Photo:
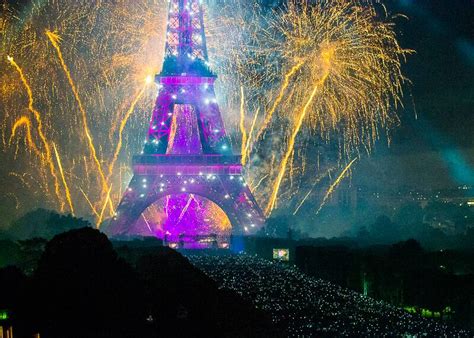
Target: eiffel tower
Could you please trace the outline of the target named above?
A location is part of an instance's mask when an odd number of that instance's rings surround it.
[[[164,63],[161,73],[155,76],[159,91],[142,154],[133,158],[133,177],[117,209],[116,216],[111,220],[107,232],[115,236],[134,235],[134,225],[146,209],[155,202],[167,196],[175,196],[186,194],[203,197],[215,203],[227,216],[232,226],[232,235],[251,235],[260,229],[265,220],[264,216],[242,175],[241,156],[233,153],[229,137],[226,132],[216,98],[214,84],[217,77],[209,67],[203,19],[202,0],[170,0]]]

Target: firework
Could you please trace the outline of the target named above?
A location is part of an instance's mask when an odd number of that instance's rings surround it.
[[[241,95],[240,116],[240,122],[239,124],[242,137],[241,143],[242,165],[246,165],[246,153],[247,137],[247,133],[245,125],[245,97],[244,88],[242,85],[241,90]]]
[[[330,186],[327,191],[319,207],[316,212],[316,215],[319,214],[322,209],[327,202],[329,198],[333,193],[337,187],[339,185],[346,175],[350,170],[353,165],[357,160],[357,158],[354,158],[342,171],[338,177],[336,179]]]
[[[122,148],[123,138],[123,133],[127,123],[131,115],[134,111],[135,107],[140,99],[141,99],[147,87],[151,82],[150,78],[147,78],[144,85],[141,90],[140,90],[131,104],[130,107],[122,120],[120,124],[118,142],[114,152],[113,157],[109,165],[108,171],[107,182],[109,181],[113,173],[115,164]]]
[[[66,180],[63,169],[59,153],[58,152],[55,144],[53,142],[53,147],[58,166],[61,176],[65,191],[67,201],[69,205],[71,213],[74,217],[74,209],[69,187]]]
[[[278,106],[281,102],[287,89],[290,84],[290,80],[293,75],[305,64],[301,61],[291,68],[289,72],[285,75],[283,84],[282,84],[277,97],[274,101],[271,107],[267,113],[264,120],[262,125],[257,134],[256,139],[258,140],[262,134],[266,129],[271,121],[274,114]]]
[[[251,143],[255,128],[257,120],[259,116],[260,108],[257,108],[257,109],[254,115],[251,126],[245,146],[243,150],[242,155],[245,159],[242,164],[244,165],[246,164],[246,160],[250,157],[251,153]],[[244,145],[243,141],[242,139],[242,142]]]
[[[206,25],[211,66],[219,76],[216,91],[237,152],[241,151],[247,175],[257,199],[269,215],[276,206],[286,205],[289,199],[307,200],[311,194],[300,186],[317,175],[319,155],[315,154],[315,144],[341,143],[341,159],[351,159],[360,148],[370,150],[381,131],[390,130],[398,121],[395,111],[400,101],[404,79],[400,70],[406,51],[398,45],[392,20],[377,12],[376,5],[342,0],[310,2],[290,0],[286,6],[270,11],[244,0],[235,0],[207,8]],[[132,156],[141,152],[157,88],[149,84],[162,65],[168,4],[165,0],[74,2],[63,0],[33,0],[31,5],[20,12],[5,4],[2,9],[0,61],[12,65],[0,74],[3,112],[1,124],[4,157],[13,164],[13,157],[24,164],[25,172],[15,173],[27,183],[21,186],[34,192],[41,200],[21,201],[16,204],[25,209],[37,206],[63,209],[66,203],[80,216],[92,215],[98,223],[111,214],[131,176],[129,165]],[[207,210],[206,219],[228,229],[231,225],[221,210],[210,202],[188,196],[187,215],[198,207]],[[146,214],[147,227],[160,228],[169,210],[168,198]],[[18,141],[15,150],[7,141],[24,135],[24,142]],[[51,148],[54,144],[61,151],[54,163]],[[27,165],[40,158],[41,166]],[[25,135],[18,131],[25,127]]]
[[[41,154],[33,140],[32,133],[31,129],[32,129],[31,121],[28,117],[24,116],[21,116],[14,124],[12,130],[11,136],[9,142],[10,146],[11,144],[13,139],[16,135],[18,127],[19,129],[21,126],[25,126],[26,130],[26,138],[28,145],[28,146],[37,156],[41,156]]]
[[[97,211],[96,209],[90,200],[87,195],[83,190],[84,189],[80,188],[79,189],[83,196],[86,201],[87,202],[95,217],[98,219],[100,218],[100,216]]]
[[[102,194],[108,190],[108,195],[110,194],[110,190],[108,188],[108,183],[106,178],[100,161],[97,154],[96,148],[94,144],[93,138],[89,126],[88,117],[76,86],[72,78],[72,76],[64,60],[59,44],[61,39],[56,33],[47,30],[46,34],[56,50],[62,67],[66,75],[81,113],[84,133],[86,137],[88,146],[91,156],[96,164],[102,185]],[[111,209],[113,211],[112,203],[110,203]],[[109,200],[109,197],[106,198]]]
[[[115,169],[115,162],[120,162],[120,168],[127,164],[132,154],[138,153],[148,117],[141,112],[151,110],[155,92],[151,86],[143,86],[143,79],[150,83],[151,76],[159,70],[164,46],[163,36],[166,23],[166,1],[145,1],[139,4],[131,1],[111,4],[103,2],[90,3],[50,0],[46,1],[34,1],[20,12],[5,3],[2,8],[0,37],[2,45],[0,52],[1,63],[6,62],[13,66],[0,73],[3,115],[1,121],[4,159],[16,154],[28,174],[27,180],[39,179],[41,184],[31,184],[36,188],[40,188],[43,199],[21,203],[27,208],[41,206],[63,210],[64,205],[67,200],[64,185],[60,185],[59,169],[54,161],[51,147],[54,142],[58,149],[69,149],[61,157],[64,176],[68,178],[68,185],[77,215],[88,215],[91,211],[97,221],[109,186],[115,183],[110,195],[109,210],[104,216],[112,213],[110,206],[118,201],[120,192],[128,177]],[[20,127],[25,127],[26,154],[18,145],[11,156],[6,130],[16,136]],[[34,160],[28,152],[40,159],[42,166],[25,165]],[[34,117],[30,118],[21,107],[27,107]],[[50,183],[54,184],[53,196],[48,195]],[[44,173],[43,163],[48,170]]]
[[[293,215],[296,215],[300,209],[304,204],[309,197],[313,192],[315,187],[320,183],[323,178],[330,174],[333,168],[327,170],[325,174],[320,176],[316,180],[313,184],[311,188],[308,192],[303,198],[302,200],[297,206],[294,212],[293,211]]]
[[[54,183],[55,191],[57,197],[60,204],[60,210],[62,211],[64,207],[64,203],[60,196],[59,187],[59,181],[57,176],[52,158],[50,146],[46,137],[43,130],[43,124],[42,120],[41,115],[38,110],[34,109],[34,102],[32,90],[27,80],[24,75],[23,71],[20,67],[11,56],[7,56],[7,59],[14,68],[15,68],[19,75],[22,83],[27,91],[28,99],[28,108],[31,113],[33,113],[37,123],[38,134],[43,144],[45,151],[45,155],[44,157],[49,167],[50,172],[54,179]],[[28,134],[29,144],[33,146],[34,142],[30,142],[31,133],[29,130]],[[12,134],[14,134],[15,128],[18,125],[15,123]],[[33,148],[37,149],[36,147]]]
[[[321,79],[315,84],[310,96],[301,111],[298,115],[294,128],[289,140],[286,151],[283,157],[276,180],[274,184],[272,193],[269,202],[265,211],[267,215],[274,209],[280,186],[284,176],[286,172],[286,168],[291,155],[294,153],[294,150],[296,139],[300,131],[304,121],[309,108],[314,99],[315,96],[324,84],[328,76],[328,72],[325,72]]]
[[[306,1],[292,0],[285,9],[274,12],[269,20],[269,27],[263,31],[258,39],[263,46],[262,53],[277,55],[275,59],[277,64],[283,65],[280,70],[281,85],[268,89],[278,95],[266,95],[275,98],[266,114],[259,134],[263,134],[270,125],[275,113],[288,120],[289,130],[279,169],[271,189],[271,194],[266,209],[268,215],[275,208],[281,186],[286,175],[287,167],[298,141],[310,138],[313,142],[320,139],[330,141],[333,134],[343,140],[341,153],[347,157],[362,147],[369,150],[378,137],[380,129],[389,129],[398,122],[395,110],[400,101],[404,79],[399,68],[406,54],[410,52],[400,47],[393,29],[393,23],[380,18],[373,4],[363,5],[349,1],[318,2],[310,4]]]
[[[112,188],[112,185],[111,185],[108,190],[106,196],[106,198],[101,210],[97,223],[96,227],[100,227],[101,224],[104,217],[104,212],[106,208],[107,204],[109,204],[110,200],[110,196]]]

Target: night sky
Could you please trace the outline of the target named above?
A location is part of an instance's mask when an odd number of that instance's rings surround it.
[[[362,185],[375,190],[396,190],[402,186],[428,190],[440,188],[449,188],[461,185],[474,185],[474,15],[474,0],[388,0],[379,2],[385,4],[389,16],[405,15],[395,19],[396,29],[402,48],[414,50],[414,54],[408,56],[407,61],[403,68],[404,75],[411,81],[411,85],[404,86],[404,105],[398,111],[401,122],[400,126],[392,131],[391,147],[387,147],[387,139],[380,139],[375,150],[369,157],[364,156],[353,171],[351,184]],[[280,4],[279,0],[268,0],[268,4]]]
[[[392,142],[389,148],[385,139],[378,142],[373,154],[366,156],[354,167],[350,182],[356,185],[363,185],[381,190],[388,189],[393,190],[403,186],[427,189],[442,187],[451,187],[463,184],[474,185],[474,43],[474,0],[393,0],[384,2],[390,15],[403,14],[409,18],[400,17],[395,19],[397,32],[402,47],[415,50],[414,54],[407,56],[407,62],[403,68],[405,75],[413,84],[405,86],[404,107],[398,111],[402,124],[392,132]],[[10,3],[25,4],[27,0],[17,1],[8,0]],[[278,1],[267,1],[269,6]]]
[[[356,183],[389,188],[405,185],[421,188],[444,187],[461,184],[474,185],[474,139],[473,135],[474,125],[474,1],[470,0],[441,1],[401,0],[384,2],[391,14],[401,13],[407,15],[409,19],[399,18],[396,22],[401,44],[404,48],[413,49],[416,53],[408,57],[404,70],[406,76],[413,82],[405,89],[404,108],[400,110],[401,126],[393,132],[393,145],[388,149],[385,142],[380,142],[376,151],[371,158],[363,161],[354,172],[354,179]],[[371,172],[370,178],[366,173]]]

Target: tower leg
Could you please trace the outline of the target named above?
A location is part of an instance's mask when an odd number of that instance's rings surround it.
[[[221,208],[230,220],[232,227],[232,234],[237,235],[246,235],[255,234],[264,224],[264,216],[245,181],[241,175],[203,175],[194,176],[184,175],[134,175],[117,209],[117,214],[111,222],[106,232],[114,236],[138,235],[135,228],[135,224],[142,214],[150,205],[167,196],[183,194],[183,187],[185,187],[185,193],[203,197],[211,201]]]
[[[168,90],[162,90],[158,95],[150,124],[149,130],[144,152],[148,154],[165,154],[167,149],[171,130],[171,126],[173,115],[173,110],[174,106],[173,99],[173,93]]]

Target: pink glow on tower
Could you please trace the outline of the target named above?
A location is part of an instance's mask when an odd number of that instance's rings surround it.
[[[231,232],[237,235],[254,234],[264,224],[264,217],[242,175],[240,157],[233,154],[230,140],[226,132],[213,88],[216,77],[209,68],[204,30],[202,5],[199,0],[171,0],[170,4],[165,58],[162,72],[156,76],[159,90],[142,156],[134,156],[133,163],[134,176],[117,209],[117,216],[111,221],[108,232],[113,235],[154,235],[188,247],[201,247],[209,243],[209,238],[228,236]]]

